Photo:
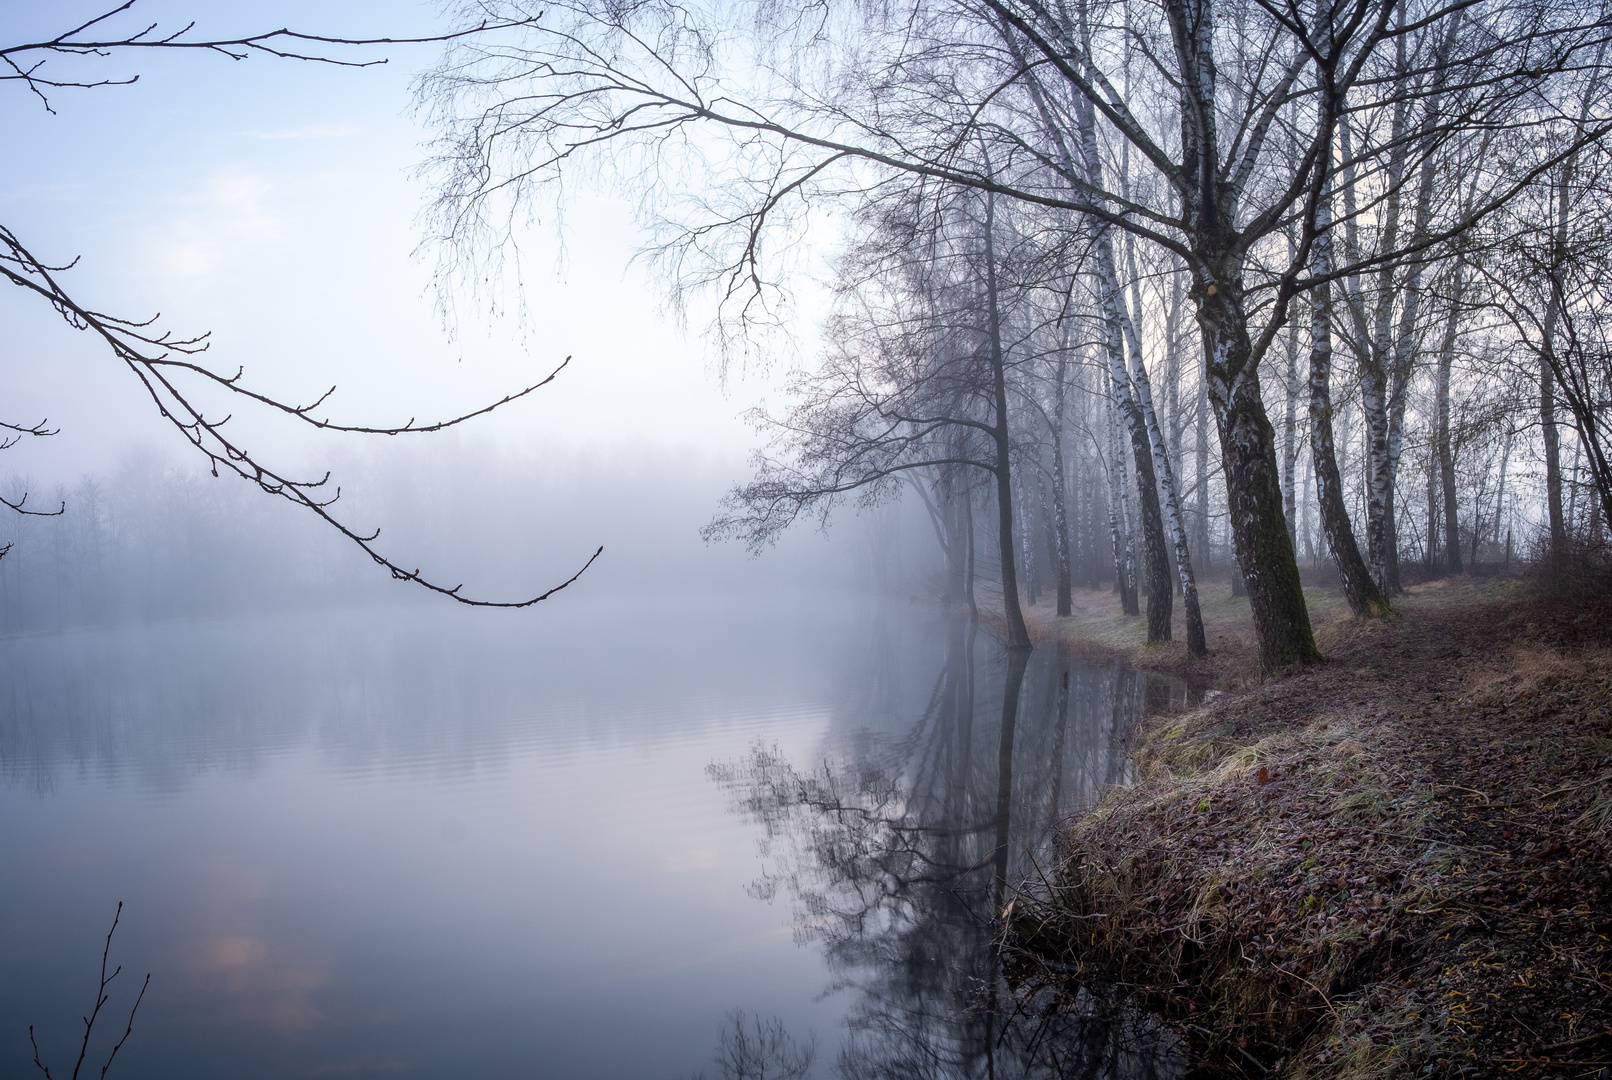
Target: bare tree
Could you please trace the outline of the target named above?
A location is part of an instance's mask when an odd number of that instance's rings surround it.
[[[918,470],[979,469],[993,482],[997,506],[997,541],[1008,642],[1016,649],[1031,645],[1018,597],[1019,572],[1014,512],[1015,476],[1004,325],[994,196],[981,198],[947,199],[933,209],[901,199],[881,208],[870,223],[871,237],[847,263],[849,278],[840,288],[846,310],[830,328],[837,346],[814,373],[801,375],[793,388],[796,404],[785,418],[758,414],[756,420],[776,438],[773,452],[757,455],[757,477],[731,493],[706,535],[740,537],[753,545],[767,544],[805,512],[826,516],[852,492],[868,504],[899,493],[903,475]]]
[[[1314,272],[1320,283],[1311,291],[1311,351],[1309,367],[1309,404],[1312,459],[1316,477],[1321,523],[1340,574],[1340,582],[1352,612],[1358,617],[1387,614],[1389,607],[1360,553],[1343,497],[1343,482],[1334,447],[1333,409],[1330,384],[1333,361],[1332,332],[1332,243],[1329,192],[1324,190],[1317,215],[1318,235],[1313,246]]]
[[[1454,574],[1462,571],[1454,449],[1451,427],[1451,388],[1461,315],[1461,302],[1465,277],[1463,263],[1458,259],[1453,269],[1450,302],[1444,333],[1437,360],[1435,414],[1435,434],[1439,479],[1443,494],[1442,523],[1444,534],[1445,568]],[[1429,545],[1433,546],[1430,528]]]
[[[1317,658],[1283,507],[1276,438],[1260,397],[1260,365],[1287,325],[1292,300],[1319,283],[1310,271],[1321,192],[1341,167],[1372,192],[1357,208],[1375,215],[1386,194],[1423,179],[1425,163],[1476,130],[1529,127],[1552,135],[1518,151],[1512,170],[1489,174],[1473,207],[1433,204],[1425,228],[1409,228],[1331,270],[1342,281],[1412,261],[1473,227],[1572,151],[1607,130],[1599,116],[1573,133],[1539,90],[1589,61],[1602,34],[1600,14],[1563,5],[1443,4],[1433,0],[1322,0],[1313,5],[1166,0],[1155,8],[1122,2],[1095,7],[1083,28],[1079,9],[1032,0],[936,0],[893,8],[830,4],[801,9],[739,3],[622,5],[573,0],[553,7],[512,46],[459,43],[419,89],[441,131],[437,231],[452,262],[501,251],[540,192],[557,192],[560,177],[595,169],[644,197],[647,215],[664,226],[662,254],[679,287],[711,285],[725,305],[723,324],[742,330],[775,316],[783,265],[768,256],[825,200],[857,200],[903,173],[1089,217],[1160,247],[1182,261],[1203,346],[1206,391],[1219,434],[1232,537],[1249,590],[1263,666],[1270,670]],[[1088,109],[1110,166],[1126,147],[1129,184],[1101,183],[1048,133],[1074,141]],[[1333,155],[1343,117],[1390,117],[1404,105],[1419,125],[1360,124],[1341,163]],[[530,17],[521,3],[476,3],[466,13]],[[1145,59],[1128,83],[1121,76],[1133,44]]]
[[[1579,453],[1583,455],[1603,520],[1612,520],[1612,443],[1606,417],[1612,402],[1612,266],[1608,253],[1612,238],[1607,180],[1612,174],[1612,159],[1601,145],[1576,153],[1540,191],[1546,212],[1536,217],[1513,217],[1505,228],[1511,235],[1496,254],[1478,264],[1485,283],[1514,332],[1516,347],[1534,361],[1540,374],[1540,407],[1547,474],[1548,535],[1554,552],[1561,553],[1567,540],[1569,515],[1564,514],[1559,443],[1555,422],[1558,395],[1570,415]]]

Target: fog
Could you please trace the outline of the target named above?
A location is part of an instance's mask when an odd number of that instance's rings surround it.
[[[1037,888],[1066,821],[1132,775],[1127,740],[1148,710],[1188,705],[1186,684],[1064,654],[1078,606],[1133,620],[1135,653],[1209,671],[1204,611],[1256,654],[1249,680],[1322,661],[1309,607],[1335,586],[1355,616],[1377,619],[1426,579],[1603,554],[1612,525],[1607,209],[1611,85],[1568,6],[1448,8],[1374,2],[1377,37],[1303,33],[1254,3],[1217,22],[1197,0],[1127,3],[1095,20],[1030,3],[829,6],[809,20],[771,4],[440,2],[71,3],[0,10],[9,158],[0,186],[0,503],[0,1074],[71,1057],[78,1034],[124,1078],[364,1075],[724,1076],[1176,1076],[1187,1042],[1084,982],[1054,1003],[1008,978],[1000,945],[1016,888]],[[80,1021],[98,950],[151,977],[149,1000],[116,983],[128,1051],[108,1020]],[[1191,22],[1194,47],[1132,56]]]
[[[518,601],[543,592],[577,573],[601,545],[605,551],[570,588],[539,607],[571,611],[593,599],[806,588],[898,588],[904,583],[883,564],[874,578],[878,537],[900,527],[900,511],[854,515],[832,532],[799,529],[757,558],[736,543],[706,542],[700,535],[742,463],[718,453],[625,445],[531,453],[506,451],[494,443],[446,435],[404,444],[395,442],[333,461],[331,487],[343,490],[331,511],[361,534],[381,529],[375,546],[397,561],[476,600]],[[0,523],[0,545],[14,545],[0,561],[0,624],[7,632],[57,630],[171,618],[252,614],[275,610],[374,605],[432,606],[452,602],[392,579],[350,541],[311,516],[232,477],[214,478],[149,447],[125,455],[106,473],[88,474],[69,484],[13,475],[0,478],[0,493],[65,510],[50,517],[10,515]]]

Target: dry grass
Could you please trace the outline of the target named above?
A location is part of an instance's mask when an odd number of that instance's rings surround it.
[[[1335,615],[1317,628],[1330,662],[1278,683],[1228,677],[1252,688],[1187,713],[1152,718],[1137,741],[1138,784],[1115,793],[1067,834],[1067,858],[1048,890],[1016,904],[1009,947],[1023,988],[1046,996],[1086,991],[1160,1015],[1184,1033],[1202,1075],[1320,1077],[1527,1075],[1593,1076],[1612,1063],[1612,897],[1607,823],[1612,817],[1612,633],[1599,606],[1544,603],[1517,582],[1456,580],[1420,586],[1401,600],[1398,619],[1363,623]]]
[[[1036,643],[1055,646],[1070,656],[1098,661],[1119,658],[1138,668],[1179,677],[1198,687],[1239,688],[1257,679],[1257,660],[1248,598],[1232,596],[1229,583],[1212,580],[1201,585],[1200,604],[1210,656],[1206,659],[1191,658],[1186,651],[1184,617],[1180,596],[1173,598],[1172,642],[1151,646],[1146,645],[1146,617],[1123,615],[1118,594],[1106,589],[1074,591],[1071,616],[1056,617],[1050,595],[1043,596],[1037,605],[1025,608],[1026,619]],[[1306,587],[1306,599],[1314,618],[1329,618],[1347,608],[1336,588]]]

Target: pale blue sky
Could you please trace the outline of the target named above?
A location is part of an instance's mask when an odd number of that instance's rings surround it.
[[[55,92],[53,117],[16,83],[3,84],[9,167],[0,183],[0,217],[43,258],[83,260],[65,279],[82,302],[110,313],[142,316],[158,311],[175,331],[213,330],[212,364],[223,370],[243,364],[253,385],[300,402],[339,382],[331,414],[367,423],[439,416],[502,395],[573,354],[572,368],[536,400],[481,423],[478,432],[516,445],[652,443],[742,453],[756,438],[737,414],[766,395],[775,380],[741,380],[725,396],[718,388],[696,326],[685,336],[661,312],[643,270],[626,264],[640,241],[628,204],[580,194],[569,202],[564,273],[553,228],[540,228],[526,240],[527,328],[466,310],[457,342],[445,335],[426,292],[430,264],[413,257],[425,188],[410,177],[426,134],[409,116],[409,79],[436,58],[437,46],[390,47],[386,67],[351,70],[258,57],[239,63],[208,55],[154,53],[93,62],[52,59],[48,71],[142,76],[136,86]],[[5,393],[0,418],[28,423],[48,416],[63,434],[0,454],[0,469],[62,479],[106,468],[128,445],[156,444],[183,461],[185,448],[106,350],[15,289],[0,292]],[[379,36],[419,34],[441,26],[434,5],[338,0],[329,3],[143,0],[117,25],[198,23],[197,33],[215,37],[284,26],[321,34]],[[11,42],[53,33],[103,8],[76,2],[7,4],[0,13],[0,39]],[[319,446],[281,422],[254,433],[249,445],[317,461]]]

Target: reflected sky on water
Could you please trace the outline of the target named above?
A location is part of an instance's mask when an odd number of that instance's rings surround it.
[[[1007,1076],[1045,1073],[1044,1033],[1006,1031],[994,1001],[991,912],[1049,856],[1052,826],[1125,774],[1124,736],[1147,691],[1134,672],[1075,667],[1037,651],[1021,671],[982,629],[923,608],[833,594],[558,604],[545,617],[424,609],[286,615],[0,641],[0,1074],[28,1067],[27,1024],[38,1024],[47,1061],[65,1062],[92,993],[100,943],[117,900],[127,903],[112,958],[154,978],[114,1079],[235,1076],[721,1077],[718,1040],[734,1008],[772,1019],[818,1050],[812,1076]]]

